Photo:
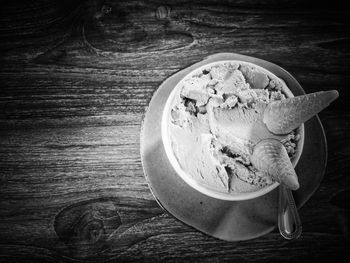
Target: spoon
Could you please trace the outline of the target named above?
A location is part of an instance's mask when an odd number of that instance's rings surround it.
[[[296,239],[301,235],[302,230],[302,226],[300,218],[298,212],[291,190],[280,184],[279,191],[279,196],[278,219],[278,225],[280,233],[284,238],[289,240]]]

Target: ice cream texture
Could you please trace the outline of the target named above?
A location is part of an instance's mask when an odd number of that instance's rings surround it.
[[[267,71],[248,63],[230,63],[226,62],[211,66],[184,79],[176,92],[171,106],[169,128],[169,135],[173,152],[182,170],[200,184],[210,189],[221,192],[239,193],[252,192],[267,186],[277,181],[294,190],[298,188],[299,184],[291,162],[295,152],[300,136],[298,129],[302,122],[310,118],[325,107],[339,95],[333,91],[321,95],[317,94],[307,97],[287,98],[285,92],[287,88],[284,82]]]

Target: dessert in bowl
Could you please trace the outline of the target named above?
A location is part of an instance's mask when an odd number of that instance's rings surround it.
[[[318,93],[295,97],[284,82],[268,70],[251,63],[233,60],[227,60],[210,63],[194,70],[184,77],[175,87],[168,98],[162,116],[162,140],[168,159],[178,175],[188,184],[195,189],[206,195],[223,200],[246,200],[266,194],[282,183],[292,190],[296,190],[299,186],[298,179],[294,169],[301,155],[304,141],[304,127],[303,122],[310,118],[329,104],[337,95],[335,91]]]

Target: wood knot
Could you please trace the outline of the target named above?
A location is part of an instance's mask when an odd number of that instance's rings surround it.
[[[77,203],[64,208],[55,218],[54,227],[56,233],[60,240],[65,244],[63,253],[67,253],[69,257],[87,260],[97,260],[107,259],[113,253],[115,255],[124,251],[130,246],[146,238],[153,233],[154,226],[154,218],[162,214],[162,210],[154,200],[147,200],[135,198],[121,197],[110,197],[108,198],[94,199]]]
[[[77,223],[76,221],[76,226],[74,229],[74,233],[72,236],[72,241],[79,243],[93,244],[97,242],[103,237],[104,230],[104,226],[103,219],[95,218],[91,213],[87,213],[77,220],[79,221]]]
[[[101,9],[101,12],[104,14],[109,14],[112,10],[112,8],[111,7],[107,5],[103,5]]]
[[[156,19],[161,20],[167,19],[170,15],[170,8],[167,6],[159,6],[156,11],[155,14]]]
[[[72,249],[74,253],[80,257],[85,257],[94,254],[96,254],[103,250],[106,246],[106,241],[111,234],[122,224],[121,219],[113,203],[109,201],[97,201],[93,202],[83,202],[66,208],[57,215],[55,221],[55,230],[59,238],[64,242]]]
[[[96,12],[94,16],[97,19],[99,19],[108,14],[112,11],[112,7],[111,7],[107,5],[103,5],[101,8],[101,10]]]

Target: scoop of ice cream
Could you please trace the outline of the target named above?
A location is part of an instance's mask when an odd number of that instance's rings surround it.
[[[236,139],[236,138],[242,140],[255,144],[264,139],[271,138],[279,140],[286,138],[286,135],[276,135],[270,132],[262,121],[264,112],[268,104],[261,102],[257,102],[252,108],[239,107],[229,108],[211,107],[211,102],[209,102],[207,108],[209,122],[211,133],[227,143]]]

